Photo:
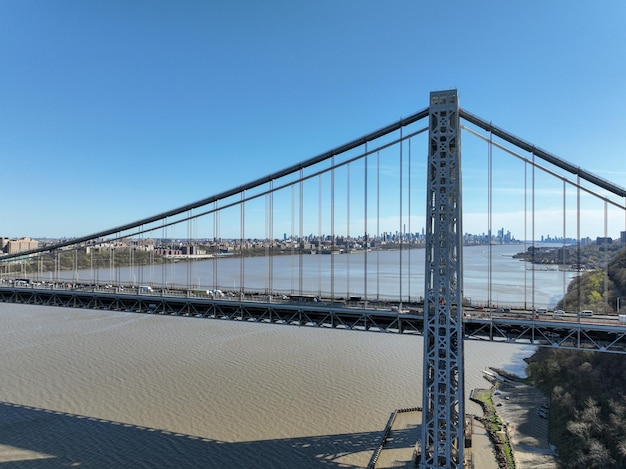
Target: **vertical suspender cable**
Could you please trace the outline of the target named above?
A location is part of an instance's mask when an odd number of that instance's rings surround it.
[[[126,282],[133,287],[136,286],[135,278],[134,263],[134,254],[133,241],[130,236],[126,238],[120,238],[122,243],[125,240],[127,240],[127,244],[125,250],[127,250],[127,270],[126,268],[127,275]]]
[[[218,257],[219,251],[219,212],[217,209],[217,200],[213,204],[213,220],[214,250],[213,248],[214,255],[212,260],[213,268],[213,289],[216,290],[219,288],[218,276],[219,274],[218,268],[219,256]]]
[[[132,286],[136,286],[135,280],[134,261],[134,256],[135,252],[134,249],[133,240],[129,235],[128,239],[128,243],[127,247],[128,251],[128,281]]]
[[[294,287],[295,263],[296,259],[295,254],[295,243],[294,245],[295,237],[295,186],[293,183],[291,186],[291,215],[290,242],[290,249],[291,267],[290,290],[290,294],[294,294]]]
[[[193,257],[192,272],[192,285],[194,278],[198,284],[197,288],[201,288],[201,281],[199,277],[198,266],[198,258],[196,257],[198,253],[197,230],[197,218],[193,217],[191,220],[191,242],[192,244],[191,248],[190,253]],[[193,213],[193,209],[189,211]]]
[[[403,155],[402,151],[403,147],[402,132],[402,127],[400,127],[400,136],[399,167],[399,237],[400,244],[399,249],[399,309],[402,305],[403,295],[403,264],[402,260],[403,254]]]
[[[274,255],[276,238],[274,235],[274,183],[273,179],[270,183],[270,289],[269,293],[271,296],[274,292]]]
[[[144,284],[144,271],[146,267],[146,245],[144,242],[143,225],[140,225],[139,246],[140,257],[140,261],[138,264],[138,276],[140,285]]]
[[[376,262],[376,298],[378,302],[380,299],[380,247],[381,243],[380,222],[380,152],[377,152],[377,166],[376,179],[377,183],[376,194],[377,200],[376,205],[377,217],[377,239]]]
[[[269,200],[270,194],[266,192],[264,199],[265,203],[264,220],[264,229],[265,227],[263,246],[266,271],[264,278],[265,283],[264,286],[264,292],[267,296],[269,293],[270,261],[271,251],[271,238],[269,232]]]
[[[493,251],[493,240],[492,235],[493,231],[493,177],[492,179],[493,172],[492,141],[493,135],[491,129],[489,133],[488,152],[488,239],[488,303],[491,307],[492,303],[492,279],[493,273],[492,269]]]
[[[531,294],[533,313],[533,319],[535,316],[535,272],[535,152],[532,152],[532,158],[533,164],[531,176],[531,183],[532,187],[531,194],[532,199],[531,200],[532,207],[530,228],[532,233],[532,238],[533,254],[532,256],[533,262],[531,274],[532,276],[530,282]]]
[[[176,286],[176,282],[177,278],[176,274],[177,268],[177,264],[172,256],[169,263],[169,277],[171,278],[170,283]],[[176,238],[177,240],[176,229],[177,224],[173,224],[171,230],[169,234],[172,249],[176,249],[177,245],[175,243]]]
[[[582,306],[581,275],[581,241],[580,218],[581,203],[580,198],[580,176],[577,176],[577,243],[577,274],[576,278],[577,286],[577,304],[576,308],[579,312]],[[580,321],[580,317],[578,317],[578,321]]]
[[[197,229],[198,219],[193,217],[192,222],[192,242],[193,248],[191,254],[195,256],[198,254],[198,234]],[[198,288],[200,288],[202,284],[198,267],[198,258],[194,256],[194,264],[193,271],[196,278],[198,284]]]
[[[245,293],[245,266],[244,251],[245,229],[245,190],[240,193],[241,200],[240,205],[240,273],[240,285],[239,283],[240,296],[243,300]]]
[[[566,226],[567,217],[566,204],[566,191],[567,185],[565,179],[563,179],[563,225],[562,236],[563,240],[562,247],[562,255],[560,261],[562,265],[566,265],[566,260],[565,256],[566,248],[567,231]],[[565,309],[565,297],[567,290],[567,269],[563,267],[562,272],[562,289],[563,305],[563,309]]]
[[[167,289],[167,258],[166,254],[167,252],[166,248],[167,238],[167,218],[162,219],[162,232],[161,236],[162,238],[160,243],[162,248],[162,255],[163,259],[161,271],[161,281],[163,289]]]
[[[606,198],[604,201],[604,241],[603,239],[604,250],[604,309],[603,313],[606,314],[608,305],[608,265],[609,261],[608,256],[608,246],[607,242],[608,236],[608,204]]]
[[[173,256],[168,257],[168,267],[168,276],[171,285],[173,285],[175,289],[178,285],[177,282],[175,261]],[[176,224],[173,224],[168,234],[169,237],[170,249],[172,249],[172,254],[174,254],[177,246],[174,241],[177,239],[176,232]]]
[[[178,263],[174,257],[172,257],[172,261],[170,263],[170,276],[177,288],[182,288],[185,284],[183,279],[182,281],[182,273],[180,277],[177,274],[180,267]],[[179,223],[174,223],[172,226],[172,233],[170,234],[172,246],[174,250],[173,255],[176,255],[182,253],[182,244],[177,241],[179,236],[177,236],[176,232],[177,226],[180,230]]]
[[[188,290],[192,288],[193,284],[192,262],[191,253],[191,246],[192,240],[191,229],[191,218],[192,210],[190,209],[187,213],[188,218],[186,223],[187,225],[187,241],[186,252],[187,274],[187,280],[186,284]]]
[[[273,291],[273,262],[274,246],[273,223],[273,181],[270,181],[268,194],[266,196],[266,252],[267,262],[266,295],[272,295]]]
[[[78,283],[79,279],[78,276],[78,248],[76,245],[73,250],[73,271],[74,269],[73,280],[74,284]]]
[[[367,305],[368,297],[368,264],[369,242],[368,223],[367,225],[368,215],[368,164],[369,156],[367,152],[367,142],[365,142],[364,152],[365,156],[364,163],[364,251],[364,278],[363,282],[364,288],[363,292],[365,304]]]
[[[116,287],[120,285],[117,284],[117,280],[115,276],[114,255],[114,249],[113,245],[110,241],[108,245],[109,255],[109,276],[110,282],[116,286]],[[58,250],[57,253],[57,270],[59,266],[58,263],[59,259],[58,258]],[[57,272],[57,278],[58,276],[58,270]]]
[[[150,262],[149,275],[150,282],[152,285],[155,281],[155,241],[153,237],[151,237],[150,240],[151,244],[149,248],[149,260],[150,258],[149,264]]]
[[[412,243],[411,216],[412,215],[411,208],[411,141],[409,138],[408,143],[408,186],[407,190],[408,194],[408,208],[407,206],[408,214],[408,240],[409,244],[407,254],[408,258],[407,260],[408,268],[407,266],[408,273],[407,278],[408,276],[407,299],[410,303],[411,299],[411,267],[412,269],[411,260]]]
[[[121,252],[121,249],[113,249],[113,258],[115,262],[115,277],[117,278],[117,282],[121,285],[123,285],[122,274],[122,265],[124,261],[124,257]],[[115,238],[122,240],[119,232],[115,234]],[[120,254],[115,261],[116,253]],[[121,241],[120,246],[121,248]]]
[[[351,255],[350,257],[351,250],[350,246],[351,242],[350,223],[351,222],[350,217],[350,164],[348,163],[346,168],[347,174],[347,182],[346,186],[347,190],[347,211],[346,215],[347,219],[346,237],[347,235],[346,244],[346,253],[348,256],[346,259],[346,298],[349,299],[350,297],[350,263]]]
[[[334,204],[335,186],[335,158],[334,155],[331,159],[331,192],[330,215],[331,244],[330,261],[330,267],[331,271],[330,278],[330,296],[333,301],[335,297],[334,282],[335,267],[334,260],[334,255],[336,247],[335,234],[334,224],[335,218]]]
[[[93,254],[94,247],[93,245],[89,248],[90,258],[90,273],[91,281],[92,285],[94,285],[98,286],[98,283],[96,279],[94,267],[94,263]],[[42,255],[38,255],[37,257],[38,263],[38,269],[37,280],[41,282],[41,263]]]
[[[321,272],[322,268],[321,265],[322,243],[322,176],[321,173],[318,177],[318,184],[319,182],[318,191],[318,247],[317,251],[318,267],[318,296],[321,297],[321,292],[322,284],[321,286],[322,276]]]
[[[528,218],[527,214],[528,196],[527,192],[528,188],[527,178],[528,170],[528,164],[524,161],[524,253],[528,253],[528,241],[527,218]],[[528,270],[525,264],[524,277],[524,310],[528,310],[528,301],[527,303],[528,295],[527,274]]]
[[[299,243],[300,247],[299,252],[299,270],[298,279],[299,283],[298,288],[298,294],[301,295],[303,294],[303,276],[304,244],[303,221],[303,210],[304,190],[303,173],[303,169],[300,169],[299,196]]]

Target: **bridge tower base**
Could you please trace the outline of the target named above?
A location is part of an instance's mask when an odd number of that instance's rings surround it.
[[[456,90],[431,92],[429,111],[429,142],[427,170],[426,245],[424,320],[423,401],[420,469],[447,468],[462,468],[464,464],[464,382],[462,288],[461,164],[460,125],[458,95]]]

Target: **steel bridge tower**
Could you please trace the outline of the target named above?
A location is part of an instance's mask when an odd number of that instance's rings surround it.
[[[442,468],[462,468],[464,463],[464,431],[465,425],[462,302],[462,253],[460,121],[457,90],[431,92],[429,111],[429,142],[427,175],[426,248],[425,277],[424,325],[423,398],[420,469]]]

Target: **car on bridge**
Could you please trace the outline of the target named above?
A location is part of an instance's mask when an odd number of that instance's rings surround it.
[[[580,318],[585,317],[592,317],[593,315],[593,311],[591,310],[583,310],[578,313],[578,317]]]

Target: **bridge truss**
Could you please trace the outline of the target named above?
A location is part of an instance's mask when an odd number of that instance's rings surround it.
[[[20,288],[1,286],[0,291],[0,303],[117,311],[146,314],[265,323],[271,324],[385,333],[424,335],[424,317],[421,312],[401,313],[392,310],[391,304],[380,304],[376,310],[369,304],[357,301],[345,303],[298,301],[274,299],[270,302],[263,298],[243,300],[233,298],[216,299],[183,292],[167,292],[156,291],[151,294],[141,294],[131,291],[117,292],[94,288],[69,289],[31,288]],[[557,348],[626,354],[626,327],[617,323],[594,319],[584,322],[569,321],[547,317],[532,319],[530,312],[522,311],[496,314],[466,307],[464,311],[463,326],[464,339],[539,346]]]

